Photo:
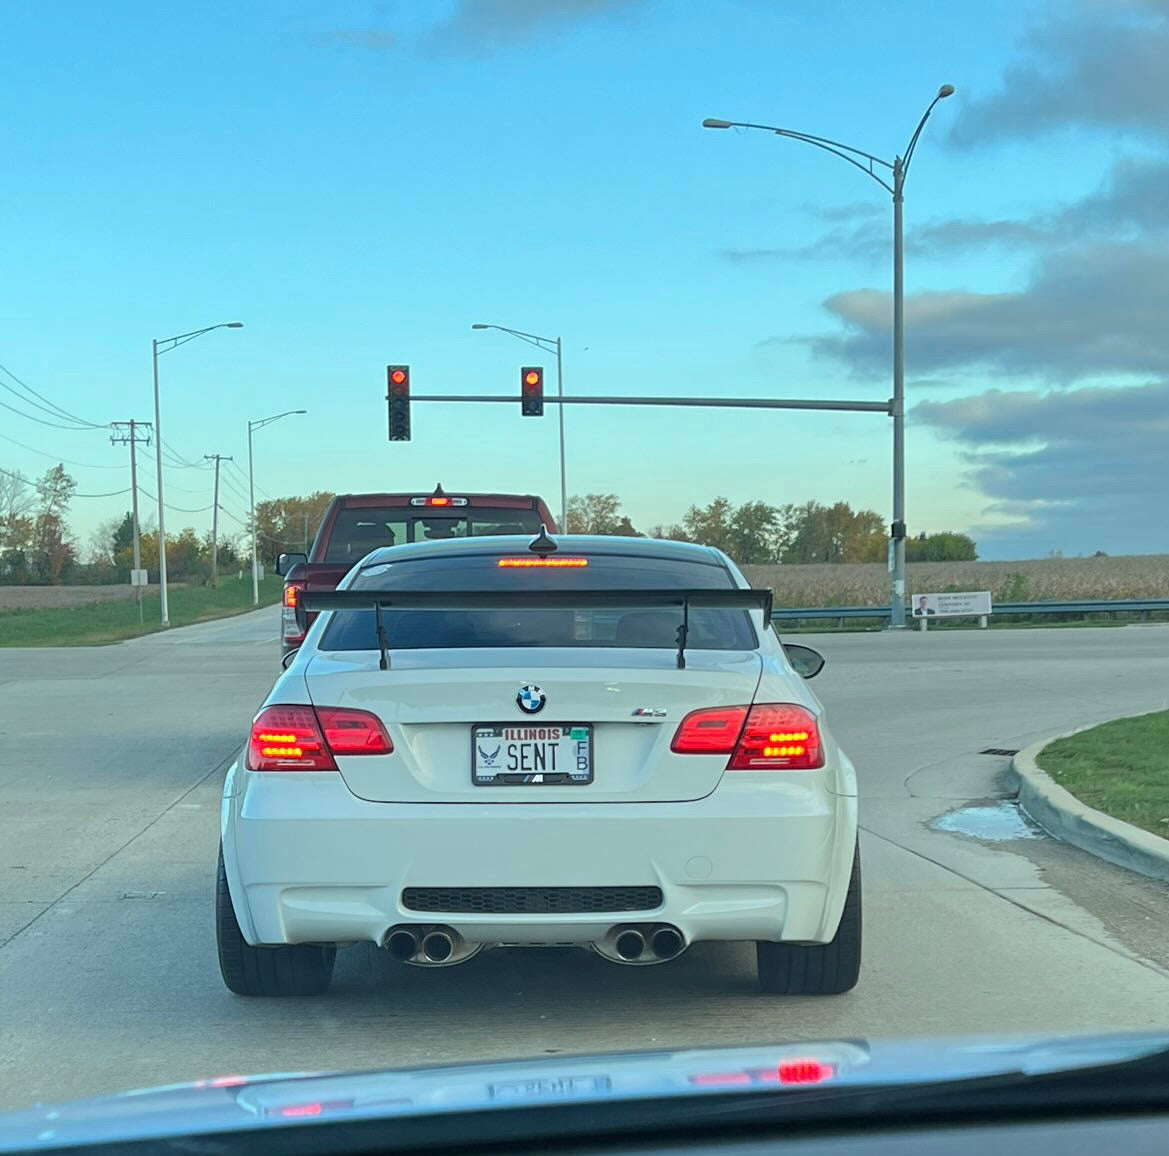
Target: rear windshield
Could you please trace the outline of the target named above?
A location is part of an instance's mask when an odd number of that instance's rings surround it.
[[[588,647],[675,648],[683,614],[679,606],[659,609],[607,607],[603,609],[385,610],[382,616],[391,650],[433,648]],[[357,575],[350,589],[381,590],[501,590],[734,589],[730,573],[719,564],[640,556],[590,555],[584,568],[501,568],[498,554],[487,555],[421,559],[370,566]],[[687,649],[750,650],[759,642],[747,611],[694,607],[690,612]],[[375,616],[372,610],[334,612],[319,648],[328,651],[377,650]]]
[[[446,511],[396,506],[397,507],[343,508],[338,511],[329,534],[328,546],[323,561],[356,563],[372,551],[384,547],[416,542],[492,535],[537,534],[543,521],[535,510],[499,509],[488,507],[460,507]]]

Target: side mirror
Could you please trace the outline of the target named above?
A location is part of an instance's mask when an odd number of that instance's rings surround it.
[[[292,661],[293,661],[298,653],[298,648],[287,651],[282,657],[281,664],[283,669],[287,670]]]
[[[822,670],[825,664],[825,659],[820,653],[809,647],[792,643],[783,643],[784,651],[789,661],[793,667],[805,680],[813,678]]]
[[[275,569],[277,574],[281,576],[286,575],[295,565],[307,563],[307,555],[303,553],[282,553],[278,557]]]

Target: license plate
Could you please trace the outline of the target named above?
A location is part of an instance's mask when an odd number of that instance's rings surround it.
[[[593,781],[593,732],[590,724],[548,724],[544,725],[506,724],[477,724],[472,729],[472,779],[475,786],[500,786],[587,785]]]

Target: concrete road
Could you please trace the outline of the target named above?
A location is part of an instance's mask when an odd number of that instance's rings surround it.
[[[606,1049],[849,1036],[1169,1027],[1169,890],[1028,831],[1003,795],[1004,758],[980,751],[1018,748],[1045,734],[1121,714],[1169,706],[1169,627],[803,636],[830,660],[816,687],[861,771],[866,941],[861,985],[849,996],[827,999],[762,997],[754,988],[753,955],[748,947],[697,947],[670,965],[624,969],[580,952],[492,952],[460,968],[426,971],[398,967],[370,948],[342,953],[333,992],[317,1000],[255,1001],[230,996],[219,980],[210,913],[221,777],[276,669],[276,610],[271,610],[105,648],[0,653],[0,1108],[224,1073],[346,1068]]]

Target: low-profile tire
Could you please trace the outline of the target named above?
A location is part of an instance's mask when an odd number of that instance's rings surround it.
[[[334,968],[336,949],[333,945],[291,945],[254,947],[247,943],[240,929],[229,890],[221,847],[219,854],[216,894],[216,926],[219,964],[224,983],[232,993],[244,996],[304,996],[320,994],[328,988]]]
[[[839,926],[830,943],[806,945],[756,941],[758,979],[761,989],[766,993],[800,995],[823,995],[838,994],[853,990],[858,980],[861,960],[862,920],[861,866],[858,847],[855,851],[847,894]]]

